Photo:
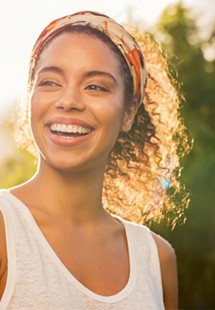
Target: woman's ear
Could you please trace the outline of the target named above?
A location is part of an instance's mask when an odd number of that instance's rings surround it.
[[[136,99],[134,99],[132,104],[128,106],[125,110],[122,125],[122,130],[123,132],[127,132],[130,131],[131,127],[132,127],[133,121],[138,109],[138,103]]]

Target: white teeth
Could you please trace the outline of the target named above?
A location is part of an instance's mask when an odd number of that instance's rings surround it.
[[[56,127],[56,131],[61,131],[61,124],[57,124]]]
[[[61,130],[62,132],[66,132],[67,131],[67,127],[64,123],[62,126],[61,124]]]
[[[73,133],[77,133],[78,131],[78,127],[74,127],[73,125]]]
[[[69,133],[74,133],[85,134],[90,132],[92,130],[89,128],[83,127],[75,125],[68,124],[70,125],[64,124],[52,124],[50,127],[52,131],[58,132]]]
[[[73,131],[73,126],[71,125],[70,124],[67,128],[67,132],[72,133]]]

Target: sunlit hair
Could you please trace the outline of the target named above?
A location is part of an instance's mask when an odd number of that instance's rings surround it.
[[[160,221],[166,216],[173,226],[183,215],[184,208],[188,205],[189,197],[179,179],[181,168],[179,160],[189,149],[189,145],[186,130],[180,115],[180,99],[173,80],[168,70],[168,64],[158,44],[153,41],[148,34],[136,29],[131,31],[142,50],[146,64],[147,72],[147,83],[144,103],[139,108],[132,129],[127,133],[121,132],[108,162],[105,176],[103,202],[106,209],[110,212],[119,215],[126,219],[140,223],[154,221]],[[118,58],[124,78],[125,90],[125,103],[129,105],[132,101],[133,88],[131,76],[123,55],[107,36],[99,31],[88,27],[78,27],[74,30],[68,27],[62,31],[74,31],[87,33],[96,36],[109,45]],[[36,151],[31,137],[28,118],[28,103],[22,111],[16,134],[18,144],[28,149],[32,153]],[[31,60],[29,75],[28,93],[31,91],[35,67],[39,58]]]

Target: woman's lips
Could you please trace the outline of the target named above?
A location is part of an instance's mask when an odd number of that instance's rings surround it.
[[[63,146],[74,146],[84,142],[88,140],[91,136],[95,128],[93,127],[88,123],[84,121],[79,119],[69,118],[61,118],[57,117],[59,118],[54,118],[47,122],[46,129],[47,133],[53,143]]]
[[[75,134],[80,135],[89,133],[92,129],[88,127],[85,127],[78,125],[55,123],[51,125],[50,124],[50,128],[52,132],[58,134],[62,133],[66,135]]]

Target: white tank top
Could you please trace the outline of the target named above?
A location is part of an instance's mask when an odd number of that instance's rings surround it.
[[[24,204],[8,191],[5,190],[0,192],[0,210],[3,215],[6,232],[6,239],[8,259],[8,276],[5,290],[2,298],[0,302],[0,310],[6,309],[19,310],[71,310],[93,309],[91,310],[104,309],[127,309],[131,310],[150,309],[156,309],[160,310],[164,309],[160,268],[158,254],[156,245],[150,231],[147,227],[119,219],[124,225],[128,244],[130,265],[130,274],[128,282],[124,288],[118,293],[112,296],[102,296],[93,292],[79,282],[68,270],[58,257],[51,247],[39,228],[29,210]]]

